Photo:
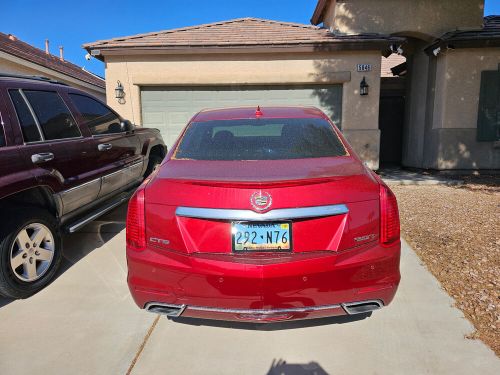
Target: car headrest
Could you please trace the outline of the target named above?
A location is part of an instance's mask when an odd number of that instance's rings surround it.
[[[214,135],[213,139],[213,143],[218,145],[222,145],[227,144],[233,141],[234,140],[234,136],[231,132],[226,130],[221,130],[223,131],[219,131]]]
[[[281,133],[282,138],[290,141],[299,139],[303,129],[301,125],[288,124],[283,126]]]

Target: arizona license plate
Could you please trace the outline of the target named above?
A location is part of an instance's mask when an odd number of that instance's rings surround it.
[[[232,222],[231,226],[232,236],[232,248],[234,252],[238,252],[253,251],[257,252],[274,251],[292,251],[292,226],[290,222]]]

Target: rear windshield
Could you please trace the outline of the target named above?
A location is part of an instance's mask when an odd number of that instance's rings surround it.
[[[175,159],[212,160],[271,160],[346,156],[347,152],[330,123],[326,120],[315,118],[307,118],[303,119],[258,119],[224,120],[201,122],[194,122],[189,125],[177,148],[175,155]]]

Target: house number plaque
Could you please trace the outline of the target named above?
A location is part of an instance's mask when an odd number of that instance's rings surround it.
[[[357,71],[360,72],[367,72],[372,70],[372,65],[370,64],[357,64]]]

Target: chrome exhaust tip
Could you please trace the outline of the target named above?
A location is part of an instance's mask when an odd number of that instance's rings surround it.
[[[378,300],[369,300],[365,301],[355,302],[349,303],[345,303],[341,304],[346,313],[350,315],[366,313],[379,309],[383,307],[382,301]]]
[[[145,310],[149,312],[165,315],[168,317],[178,317],[182,314],[186,307],[186,305],[180,305],[166,304],[154,302],[150,302],[145,305]]]

